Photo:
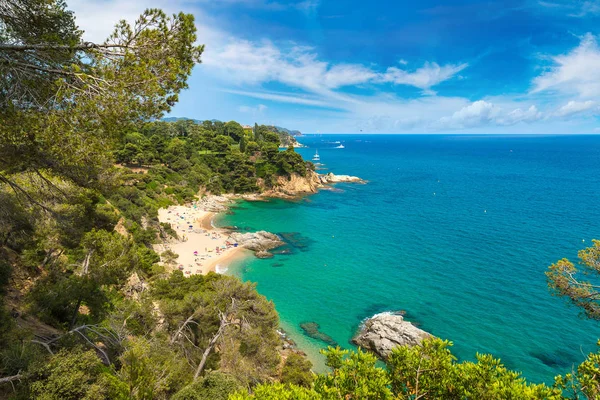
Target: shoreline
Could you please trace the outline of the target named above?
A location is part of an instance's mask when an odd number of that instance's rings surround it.
[[[220,211],[224,211],[230,199],[210,196],[209,200],[205,199],[183,206],[172,206],[158,210],[158,218],[160,223],[168,223],[177,234],[178,238],[173,238],[165,241],[161,244],[156,245],[155,249],[160,255],[168,249],[177,255],[172,262],[166,263],[161,255],[161,260],[168,271],[181,270],[186,277],[196,274],[206,275],[210,272],[226,271],[229,263],[242,257],[250,256],[251,252],[241,251],[242,247],[230,237],[231,231],[213,226],[213,219],[218,213],[213,206],[206,205],[210,202],[216,202],[219,206]]]

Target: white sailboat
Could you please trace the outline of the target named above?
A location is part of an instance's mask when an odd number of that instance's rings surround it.
[[[315,154],[312,159],[314,161],[320,161],[320,157],[318,153],[318,150],[316,150]]]

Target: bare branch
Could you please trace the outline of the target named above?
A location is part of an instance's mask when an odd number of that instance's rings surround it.
[[[36,340],[31,340],[32,343],[35,343],[40,345],[46,348],[46,349],[51,355],[55,355],[54,354],[49,345],[46,343]]]
[[[18,374],[12,376],[0,378],[0,384],[11,382],[18,380],[19,380],[24,377],[22,374]]]

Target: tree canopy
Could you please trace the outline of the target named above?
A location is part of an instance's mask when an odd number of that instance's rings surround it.
[[[578,252],[580,270],[568,259],[564,258],[551,265],[546,273],[548,280],[548,285],[554,294],[566,298],[574,305],[581,309],[586,317],[596,320],[600,320],[600,240],[593,240],[592,246]],[[589,277],[593,280],[584,280],[585,276]]]

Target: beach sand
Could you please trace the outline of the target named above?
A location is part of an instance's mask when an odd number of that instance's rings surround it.
[[[240,257],[247,256],[250,252],[239,247],[234,247],[234,241],[230,239],[228,230],[214,228],[212,223],[215,213],[204,210],[199,204],[194,203],[188,206],[174,206],[158,210],[158,218],[161,223],[169,223],[179,236],[179,240],[164,245],[164,250],[168,249],[178,255],[175,267],[183,271],[184,275],[188,276],[194,274],[206,274],[211,271],[222,272],[226,270],[228,264]]]

